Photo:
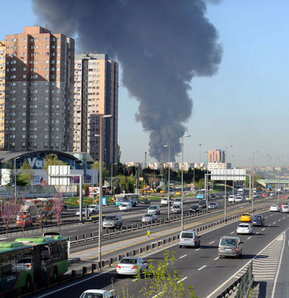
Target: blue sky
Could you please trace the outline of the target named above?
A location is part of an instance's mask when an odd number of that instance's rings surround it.
[[[228,158],[237,165],[247,166],[252,164],[253,151],[259,151],[255,156],[255,165],[278,165],[280,158],[282,165],[288,165],[289,161],[289,139],[287,135],[289,131],[289,87],[288,80],[289,58],[289,1],[281,0],[224,0],[217,5],[209,5],[207,17],[219,32],[219,40],[223,48],[223,58],[217,74],[212,77],[194,78],[191,83],[190,95],[193,100],[194,106],[192,115],[187,125],[191,138],[185,139],[184,160],[199,162],[199,149],[201,144],[201,158],[203,162],[207,159],[205,151],[213,149],[225,149],[225,145],[233,145],[228,150]],[[144,161],[145,153],[148,149],[149,136],[143,131],[141,124],[135,121],[135,114],[139,106],[135,99],[129,97],[126,90],[120,83],[119,98],[119,143],[121,147],[121,161]],[[4,40],[6,34],[10,34],[23,32],[24,26],[39,25],[37,18],[34,14],[30,0],[11,0],[1,2],[0,21],[0,40]],[[149,156],[147,161],[155,161]],[[179,154],[177,161],[181,158]]]

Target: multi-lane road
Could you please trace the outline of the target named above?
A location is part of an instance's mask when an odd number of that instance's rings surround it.
[[[275,262],[271,261],[274,256],[269,255],[277,252],[276,248],[269,250],[270,244],[278,235],[287,230],[289,217],[287,214],[278,212],[274,213],[264,212],[266,226],[262,227],[255,227],[253,235],[241,236],[241,238],[244,242],[243,253],[243,258],[239,259],[219,259],[217,251],[219,238],[224,235],[236,235],[236,228],[239,222],[234,222],[208,232],[201,236],[201,249],[179,248],[176,243],[165,248],[175,252],[176,260],[175,267],[182,275],[185,286],[193,285],[199,297],[206,297],[210,295],[214,298],[217,293],[216,289],[221,289],[222,285],[230,279],[253,258],[263,262],[261,270],[256,268],[255,273],[258,274],[260,281],[262,281],[262,271],[267,271],[271,273],[270,282],[267,282],[265,277],[261,289],[264,293],[270,293],[273,291],[288,291],[286,288],[288,281],[284,280],[285,264],[289,263],[284,258],[279,267],[279,259],[282,249],[275,255]],[[55,295],[63,297],[79,297],[82,292],[89,288],[103,288],[111,290],[113,286],[117,293],[121,294],[124,288],[128,292],[130,297],[140,297],[139,292],[145,282],[143,280],[136,282],[131,278],[117,278],[114,268],[104,273],[94,275],[71,284],[67,285],[62,288],[57,288],[44,294],[44,297],[54,297]],[[163,258],[164,250],[158,249],[145,258],[150,262],[158,262],[156,261]],[[107,240],[107,244],[111,243],[123,245],[124,238],[120,237],[112,240]],[[139,220],[140,214],[137,213],[129,215],[128,222]],[[188,220],[186,222],[197,221],[205,217],[215,216],[223,210],[198,218]],[[235,209],[248,207],[248,204],[233,204],[228,209]],[[86,231],[91,224],[86,224]],[[284,286],[275,287],[277,283]],[[261,251],[268,246],[267,250]],[[82,249],[78,247],[76,251]],[[166,228],[172,228],[172,225]],[[133,237],[138,236],[135,233]]]

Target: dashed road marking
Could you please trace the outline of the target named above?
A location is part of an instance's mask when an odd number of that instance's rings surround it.
[[[181,259],[187,256],[187,254],[184,255],[178,258]]]
[[[208,244],[212,244],[216,241],[212,241]]]
[[[195,250],[197,251],[201,249],[199,248],[197,249]]]
[[[264,228],[261,230],[264,231],[266,229]]]
[[[187,279],[189,277],[185,277],[183,278],[179,281],[176,283],[180,283]]]
[[[217,257],[213,260],[218,260],[220,258],[218,257]]]
[[[234,234],[236,232],[234,231],[229,234]]]
[[[253,237],[251,236],[246,239],[248,240],[252,238]]]
[[[198,269],[199,271],[207,267],[207,265],[205,265],[203,266]]]

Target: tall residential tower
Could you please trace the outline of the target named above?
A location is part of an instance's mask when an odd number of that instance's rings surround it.
[[[100,117],[111,113],[112,117],[103,121],[103,159],[107,165],[117,161],[118,121],[118,63],[108,59],[107,55],[103,54],[83,54],[76,55],[75,64],[74,102],[74,143],[73,150],[80,152],[88,152],[95,160],[99,160],[99,129]]]
[[[11,151],[23,151],[51,149],[65,151],[72,151],[73,145],[73,94],[74,72],[74,40],[62,34],[54,34],[42,27],[34,26],[36,27],[24,27],[24,33],[8,35],[6,37],[6,72],[5,79],[6,83],[5,96],[5,130],[4,149]],[[1,132],[4,128],[0,118],[0,145],[1,143]],[[0,102],[1,100],[1,85],[4,83],[0,73]],[[1,64],[1,53],[0,55],[0,66]],[[0,117],[2,111],[0,107]]]

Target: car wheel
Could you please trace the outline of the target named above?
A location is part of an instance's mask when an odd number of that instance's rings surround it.
[[[184,246],[180,245],[179,244],[179,248],[182,248]]]
[[[28,275],[26,281],[25,289],[28,291],[30,291],[32,286],[31,277],[32,276]]]

